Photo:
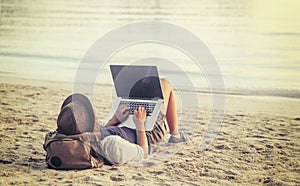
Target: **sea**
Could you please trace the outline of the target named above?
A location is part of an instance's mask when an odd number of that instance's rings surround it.
[[[103,84],[113,84],[108,70],[110,64],[132,64],[141,59],[162,59],[168,61],[172,64],[169,68],[159,69],[161,76],[169,79],[177,84],[177,89],[207,93],[212,92],[210,80],[216,76],[223,80],[226,94],[265,96],[277,96],[295,98],[300,98],[300,14],[298,10],[300,6],[299,0],[187,0],[183,1],[177,0],[82,0],[0,0],[0,76],[25,78],[59,82],[74,82],[81,62],[85,55],[94,44],[106,35],[121,27],[131,24],[149,21],[153,21],[171,24],[187,30],[203,42],[216,61],[213,67],[219,70],[218,74],[207,72],[202,68],[201,64],[181,50],[171,45],[157,42],[141,42],[124,47],[112,55],[103,66],[99,65],[99,69],[86,67],[88,72],[98,70],[99,72],[96,83]],[[192,83],[187,85],[185,77],[189,77]],[[178,37],[171,32],[170,37]],[[115,38],[122,40],[124,36]]]

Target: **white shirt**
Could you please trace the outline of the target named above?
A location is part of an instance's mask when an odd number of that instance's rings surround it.
[[[144,153],[143,149],[139,145],[131,143],[117,135],[112,135],[105,137],[101,142],[102,144],[101,153],[110,163],[114,164],[135,163],[141,162],[143,159]]]

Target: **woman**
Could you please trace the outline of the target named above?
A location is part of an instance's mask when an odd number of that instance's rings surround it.
[[[131,162],[138,162],[147,157],[150,151],[150,146],[158,143],[164,140],[164,138],[167,132],[167,127],[164,118],[166,117],[167,122],[170,133],[169,143],[177,143],[189,141],[188,137],[183,133],[179,133],[178,129],[178,125],[176,105],[175,97],[173,89],[169,82],[165,79],[161,79],[161,83],[164,99],[164,107],[160,113],[158,118],[152,131],[145,131],[144,125],[146,120],[146,111],[144,107],[139,107],[134,113],[133,121],[136,126],[136,130],[131,129],[126,127],[117,127],[117,125],[121,123],[128,117],[127,106],[122,106],[118,109],[113,117],[105,126],[101,126],[100,129],[102,137],[102,148],[104,156],[113,164],[119,164]]]
[[[169,143],[177,143],[189,141],[188,137],[183,133],[179,133],[175,97],[173,89],[169,82],[167,80],[161,79],[161,83],[164,99],[164,105],[158,117],[154,127],[151,131],[145,131],[146,111],[144,107],[139,107],[134,113],[133,121],[137,129],[132,129],[125,127],[118,127],[118,125],[127,119],[129,113],[127,112],[128,108],[127,106],[123,106],[119,107],[114,115],[106,125],[100,126],[96,123],[97,119],[96,119],[92,105],[88,98],[81,94],[73,94],[66,99],[62,105],[61,111],[58,117],[57,124],[57,132],[62,134],[71,135],[86,132],[100,132],[101,140],[101,148],[99,148],[100,154],[104,157],[112,164],[120,164],[132,162],[140,162],[149,155],[151,145],[157,144],[164,140],[164,138],[167,133],[167,126],[164,119],[166,118],[170,134]]]

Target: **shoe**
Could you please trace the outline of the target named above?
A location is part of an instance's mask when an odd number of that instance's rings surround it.
[[[178,143],[187,142],[191,141],[189,136],[186,134],[181,132],[180,135],[180,137],[178,138],[171,135],[168,141],[168,143]]]

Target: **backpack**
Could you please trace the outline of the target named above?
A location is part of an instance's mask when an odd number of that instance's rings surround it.
[[[72,169],[85,169],[90,168],[101,167],[104,163],[105,159],[99,154],[99,149],[101,145],[99,133],[95,133],[87,132],[81,134],[71,135],[67,135],[61,134],[56,131],[54,132],[49,132],[45,137],[45,141],[43,145],[44,150],[47,152],[46,158],[46,162],[49,168],[58,169],[65,169],[63,170]]]

